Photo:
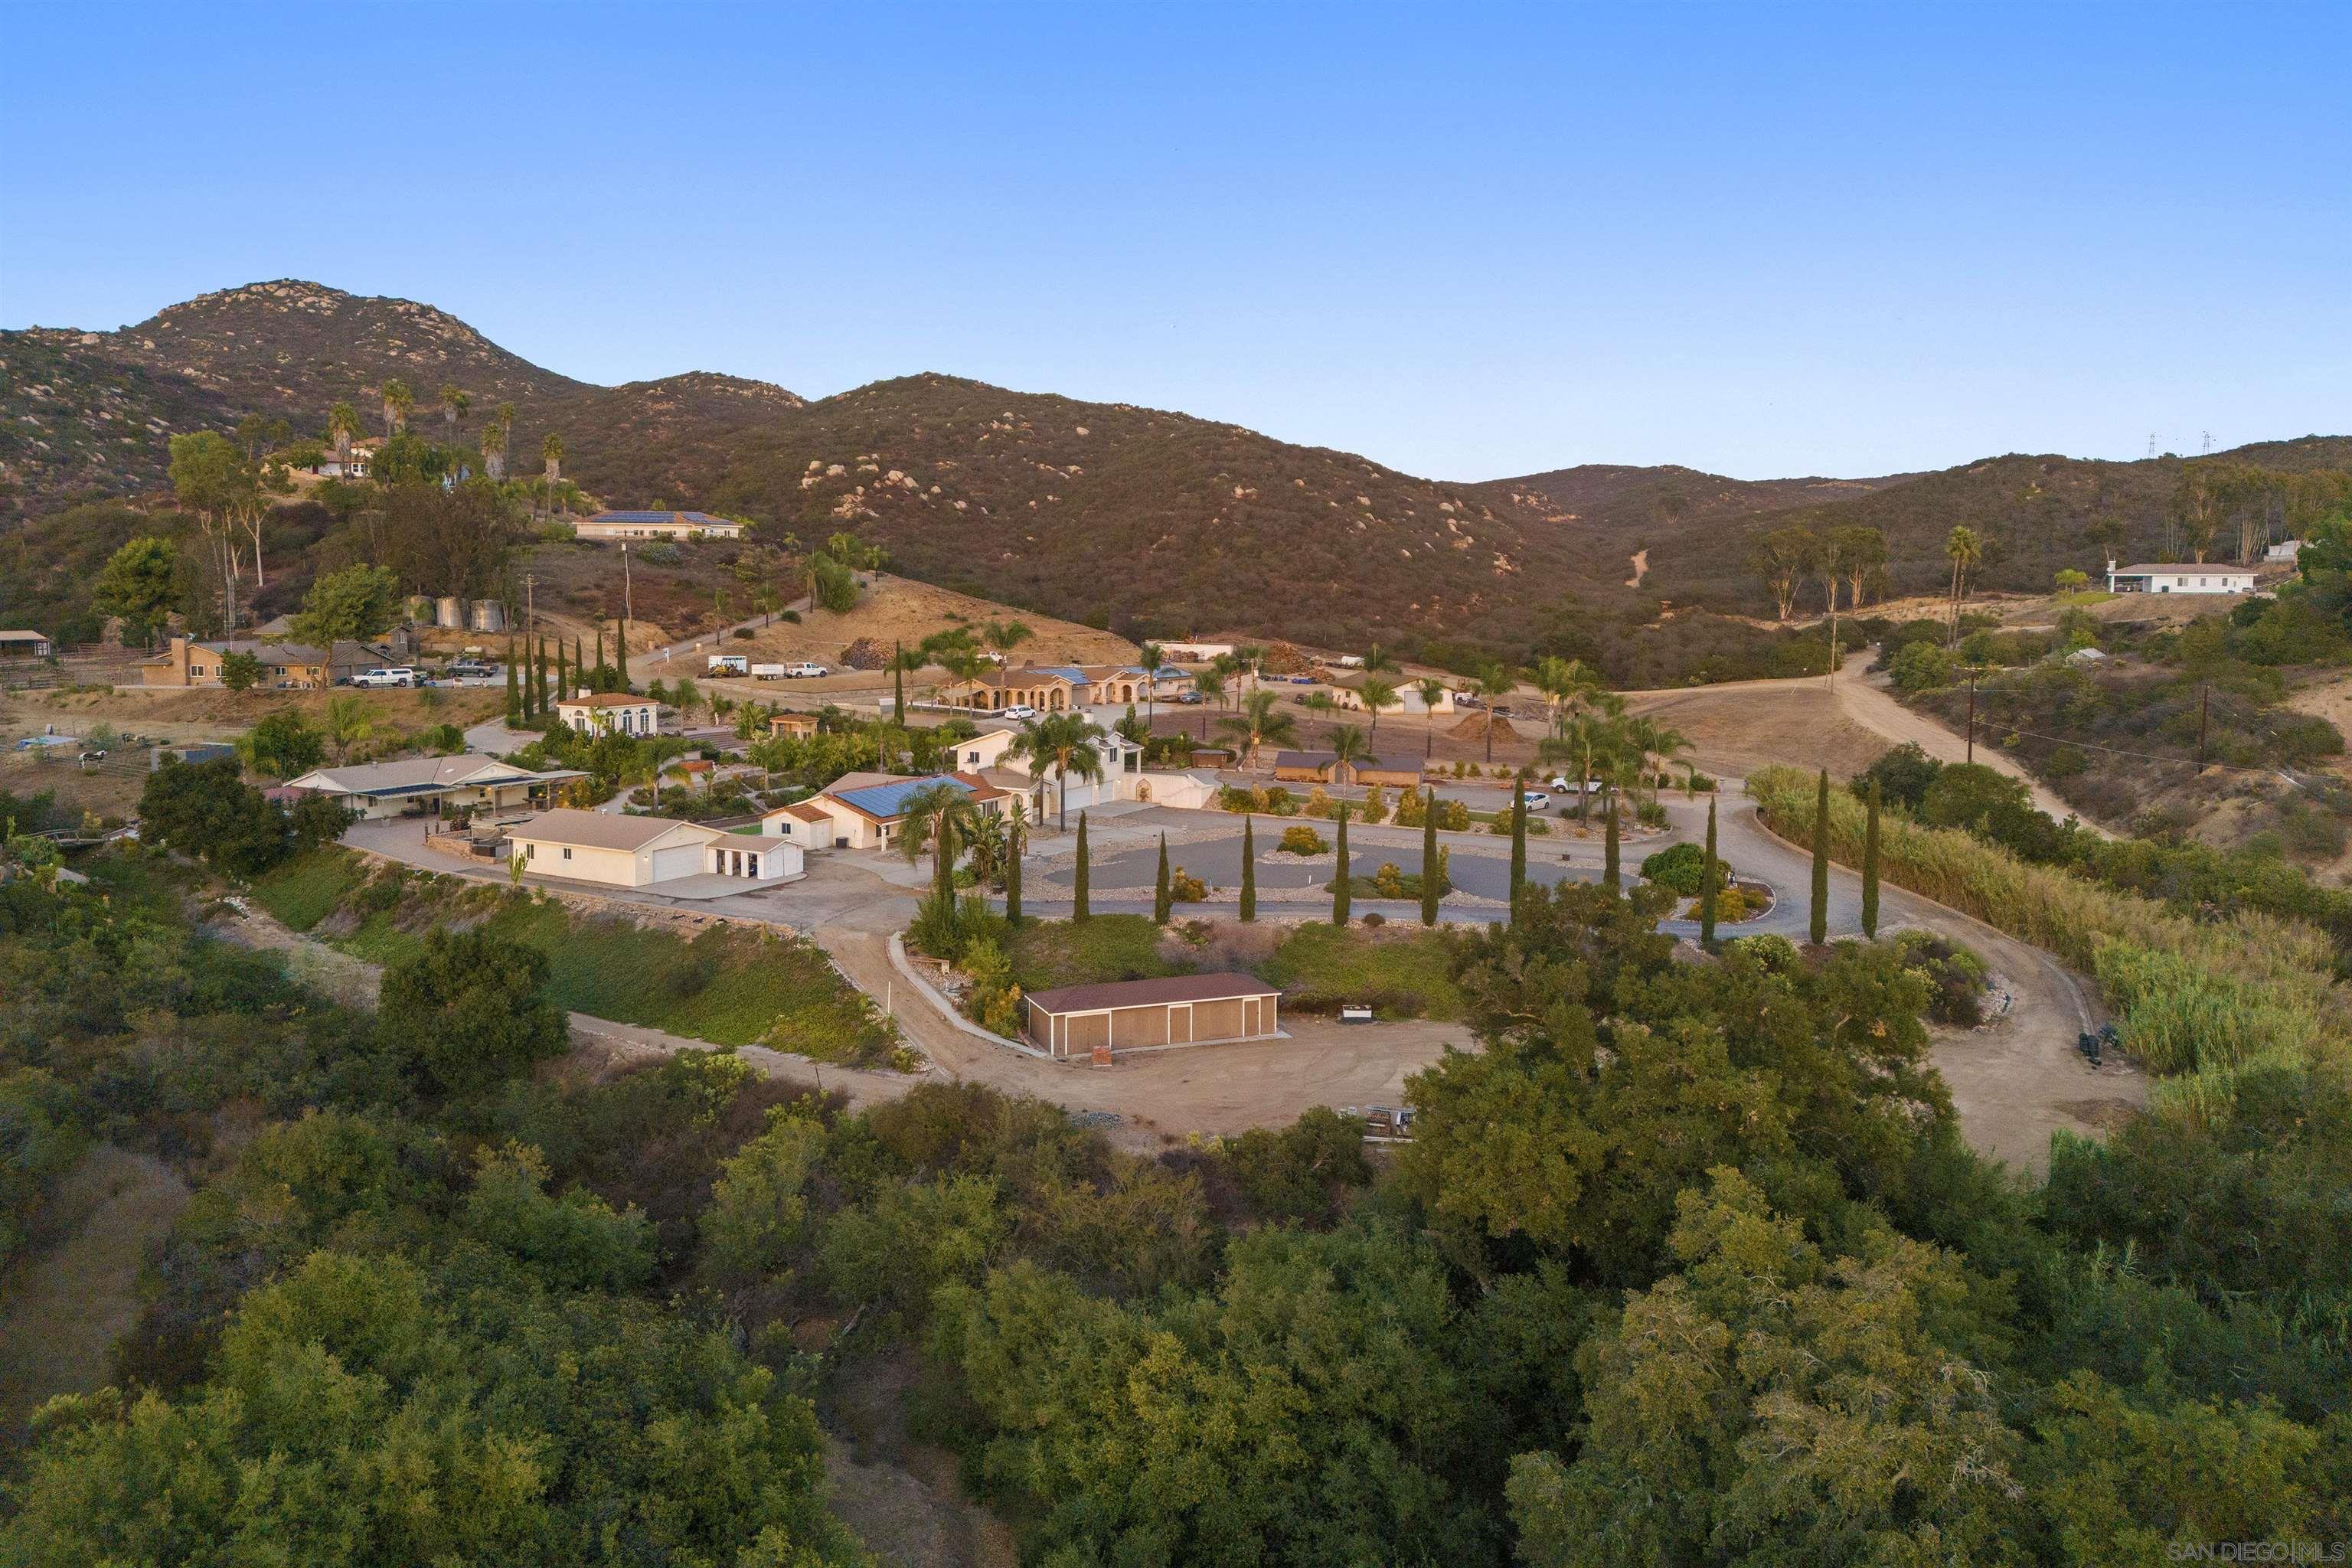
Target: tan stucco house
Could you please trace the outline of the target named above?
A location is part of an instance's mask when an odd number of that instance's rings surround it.
[[[645,696],[617,692],[591,693],[583,691],[554,704],[558,721],[583,733],[617,733],[634,736],[649,736],[659,732],[659,718],[663,704]]]
[[[522,858],[527,872],[629,889],[645,889],[685,878],[711,875],[762,881],[786,880],[803,872],[800,846],[764,835],[737,834],[685,821],[560,808],[544,812],[508,830],[509,854]]]

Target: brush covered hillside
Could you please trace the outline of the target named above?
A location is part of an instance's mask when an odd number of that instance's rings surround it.
[[[709,472],[736,431],[802,401],[781,386],[699,372],[609,388],[582,382],[528,363],[443,310],[405,300],[363,297],[302,280],[278,280],[205,294],[114,332],[39,328],[0,334],[0,462],[10,504],[20,515],[41,511],[71,496],[139,493],[164,483],[170,435],[232,427],[247,414],[286,419],[300,436],[318,435],[335,403],[351,402],[372,429],[381,425],[381,389],[389,379],[406,383],[418,400],[410,423],[442,438],[472,442],[480,420],[503,402],[517,408],[510,447],[516,472],[536,471],[543,436],[555,431],[566,444],[565,471],[593,491],[606,484],[633,492],[696,482]],[[450,421],[436,402],[444,384],[465,391],[471,406]]]
[[[1342,452],[1289,445],[1239,426],[1159,410],[1018,393],[943,374],[920,374],[876,384],[808,405],[749,433],[703,500],[721,510],[774,521],[812,540],[845,528],[886,547],[900,570],[973,595],[1150,636],[1182,636],[1223,627],[1346,647],[1361,640],[1526,636],[1540,610],[1578,582],[1560,555],[1557,530],[1522,525],[1454,486],[1413,478]]]

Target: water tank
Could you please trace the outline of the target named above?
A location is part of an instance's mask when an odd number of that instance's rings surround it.
[[[473,630],[490,633],[500,633],[508,629],[501,603],[488,599],[475,602],[472,606],[471,626]]]
[[[421,625],[430,623],[434,616],[434,602],[429,595],[413,595],[406,599],[406,616],[409,620]]]
[[[441,596],[435,604],[435,626],[446,629],[464,629],[466,626],[466,601],[457,596]]]

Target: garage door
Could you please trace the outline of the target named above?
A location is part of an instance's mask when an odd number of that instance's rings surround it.
[[[656,881],[698,874],[703,869],[703,850],[700,845],[687,845],[658,848],[653,852],[651,870],[652,877]]]
[[[1065,1037],[1063,1055],[1089,1055],[1096,1047],[1108,1045],[1108,1015],[1097,1014],[1068,1016],[1065,1021]]]
[[[1196,1003],[1193,1006],[1192,1037],[1199,1041],[1214,1041],[1238,1037],[1244,1034],[1243,1004],[1240,1000],[1217,1001]]]
[[[1163,1045],[1168,1042],[1167,1005],[1162,1005],[1118,1009],[1112,1016],[1112,1046],[1116,1050]]]

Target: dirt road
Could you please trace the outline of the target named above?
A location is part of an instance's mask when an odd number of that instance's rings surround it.
[[[1895,700],[1883,678],[1868,673],[1874,655],[1860,651],[1847,658],[1834,684],[1820,677],[1759,680],[1621,693],[1632,712],[1669,723],[1693,737],[1699,766],[1714,765],[1741,775],[1761,763],[1781,763],[1847,773],[1857,772],[1888,746],[1910,742],[1946,763],[1969,760],[1966,738]],[[1973,760],[2027,784],[2034,806],[2061,820],[2076,812],[1979,733]]]

